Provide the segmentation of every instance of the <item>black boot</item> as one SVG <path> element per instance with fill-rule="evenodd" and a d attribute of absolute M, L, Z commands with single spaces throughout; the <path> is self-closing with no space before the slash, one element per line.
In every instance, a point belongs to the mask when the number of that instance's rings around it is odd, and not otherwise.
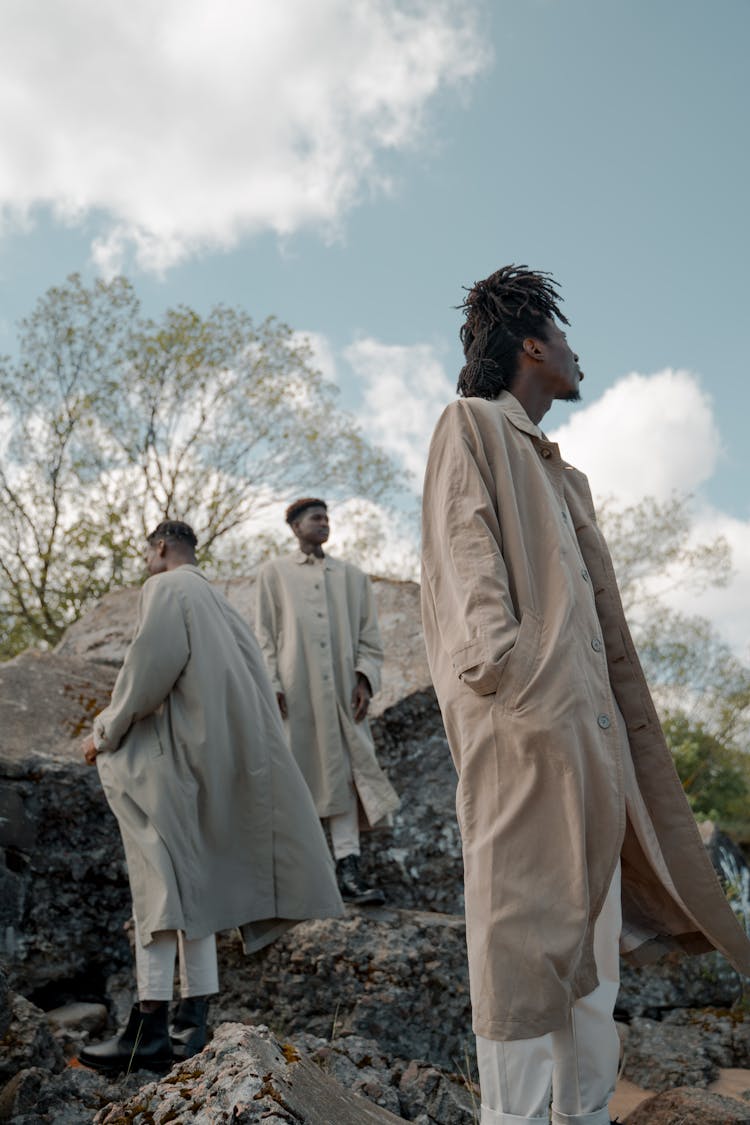
<path fill-rule="evenodd" d="M 175 1060 L 167 1026 L 168 1005 L 164 1001 L 154 1012 L 142 1012 L 138 1004 L 133 1005 L 126 1029 L 122 1033 L 107 1041 L 84 1048 L 80 1052 L 78 1057 L 81 1064 L 96 1070 L 112 1073 L 142 1069 L 147 1069 L 162 1073 L 169 1069 Z"/>
<path fill-rule="evenodd" d="M 191 997 L 181 999 L 176 1009 L 170 1030 L 173 1051 L 176 1059 L 186 1059 L 201 1051 L 208 1041 L 207 1017 L 209 1001 L 207 997 Z"/>
<path fill-rule="evenodd" d="M 345 901 L 358 905 L 382 905 L 385 901 L 385 896 L 381 890 L 369 887 L 362 881 L 359 871 L 359 856 L 352 854 L 336 861 L 337 880 L 342 897 Z"/>

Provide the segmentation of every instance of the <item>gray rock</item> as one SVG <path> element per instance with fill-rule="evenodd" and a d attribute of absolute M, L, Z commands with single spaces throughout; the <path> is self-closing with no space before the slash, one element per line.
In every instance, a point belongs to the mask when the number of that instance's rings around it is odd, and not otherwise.
<path fill-rule="evenodd" d="M 344 919 L 304 922 L 257 956 L 244 957 L 236 940 L 226 937 L 219 942 L 222 991 L 211 1007 L 211 1021 L 240 1020 L 268 1024 L 286 1037 L 302 1031 L 328 1039 L 350 1034 L 377 1041 L 382 1052 L 392 1057 L 425 1059 L 450 1071 L 463 1069 L 466 1052 L 473 1058 L 474 1042 L 471 1034 L 464 919 L 427 912 L 396 911 L 383 908 L 369 911 L 349 909 Z"/>
<path fill-rule="evenodd" d="M 464 909 L 462 851 L 455 811 L 456 776 L 434 691 L 430 689 L 411 696 L 384 712 L 373 725 L 378 756 L 398 791 L 402 802 L 389 832 L 364 833 L 362 837 L 363 873 L 382 887 L 392 905 L 414 909 L 427 909 L 447 913 L 462 914 Z"/>
<path fill-rule="evenodd" d="M 621 1017 L 630 1018 L 641 1016 L 659 1019 L 663 1012 L 679 1008 L 693 1008 L 704 1007 L 729 1008 L 741 1001 L 743 994 L 743 983 L 741 977 L 721 955 L 714 953 L 695 957 L 679 957 L 670 954 L 663 962 L 636 969 L 623 962 L 621 966 L 621 984 L 617 1000 L 617 1012 Z"/>
<path fill-rule="evenodd" d="M 143 1072 L 111 1082 L 101 1075 L 83 1068 L 65 1070 L 59 1074 L 37 1067 L 22 1070 L 0 1090 L 0 1122 L 16 1125 L 90 1125 L 95 1113 L 115 1099 L 121 1099 L 135 1093 L 150 1077 Z"/>
<path fill-rule="evenodd" d="M 108 1015 L 106 1007 L 102 1004 L 82 1003 L 71 1003 L 46 1012 L 46 1017 L 53 1029 L 79 1030 L 89 1033 L 99 1033 L 106 1027 Z"/>
<path fill-rule="evenodd" d="M 169 1121 L 188 1120 L 197 1125 L 213 1125 L 222 1119 L 241 1125 L 283 1125 L 387 1125 L 402 1119 L 371 1102 L 348 1091 L 289 1043 L 283 1045 L 264 1027 L 225 1024 L 218 1028 L 213 1040 L 200 1055 L 177 1066 L 163 1080 L 146 1085 L 132 1098 L 101 1110 L 94 1119 L 95 1125 L 117 1125 L 138 1115 L 156 1125 Z"/>
<path fill-rule="evenodd" d="M 6 1082 L 22 1069 L 39 1066 L 53 1071 L 60 1071 L 64 1065 L 63 1054 L 52 1034 L 43 1012 L 22 996 L 11 994 L 9 1006 L 10 1019 L 2 1040 L 2 1053 L 0 1057 L 0 1083 Z"/>
<path fill-rule="evenodd" d="M 448 1074 L 431 1065 L 414 1060 L 407 1067 L 400 1079 L 399 1092 L 402 1114 L 407 1120 L 433 1122 L 437 1125 L 470 1125 L 479 1120 L 480 1099 L 478 1086 L 474 1085 L 466 1074 Z"/>
<path fill-rule="evenodd" d="M 408 695 L 428 688 L 431 682 L 423 639 L 419 601 L 419 585 L 413 582 L 379 578 L 373 578 L 373 589 L 386 656 L 382 678 L 382 688 L 373 701 L 371 712 L 375 717 Z M 127 588 L 111 592 L 80 620 L 68 629 L 54 652 L 59 657 L 97 664 L 110 671 L 104 679 L 111 679 L 121 663 L 134 628 L 138 588 Z M 254 621 L 255 578 L 249 575 L 215 583 L 251 625 Z"/>
<path fill-rule="evenodd" d="M 718 1067 L 706 1049 L 703 1035 L 697 1027 L 679 1026 L 638 1018 L 631 1022 L 624 1054 L 623 1076 L 643 1088 L 659 1092 L 682 1086 L 705 1088 L 718 1076 Z"/>
<path fill-rule="evenodd" d="M 678 1009 L 663 1015 L 663 1025 L 688 1027 L 694 1030 L 700 1035 L 703 1048 L 711 1059 L 721 1068 L 747 1067 L 750 1062 L 750 1018 L 742 1005 L 730 1010 L 708 1009 Z"/>
<path fill-rule="evenodd" d="M 734 1099 L 708 1092 L 702 1089 L 681 1088 L 658 1094 L 642 1102 L 627 1116 L 627 1125 L 750 1125 L 750 1106 Z"/>
<path fill-rule="evenodd" d="M 11 1008 L 11 995 L 8 986 L 7 976 L 1 962 L 0 964 L 0 1039 L 2 1039 L 10 1025 L 12 1017 Z"/>
<path fill-rule="evenodd" d="M 325 1071 L 348 1089 L 362 1094 L 406 1120 L 426 1125 L 472 1125 L 478 1118 L 478 1087 L 468 1086 L 464 1075 L 447 1073 L 432 1065 L 418 1060 L 390 1060 L 383 1054 L 379 1043 L 356 1036 L 342 1036 L 329 1041 L 304 1033 L 293 1037 L 293 1042 Z"/>

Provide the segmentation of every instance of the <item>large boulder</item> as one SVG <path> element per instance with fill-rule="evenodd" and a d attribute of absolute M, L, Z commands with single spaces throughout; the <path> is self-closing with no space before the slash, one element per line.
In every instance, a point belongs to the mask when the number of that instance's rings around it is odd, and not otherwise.
<path fill-rule="evenodd" d="M 337 1035 L 356 1035 L 377 1041 L 387 1055 L 409 1059 L 425 1059 L 452 1072 L 462 1069 L 466 1054 L 473 1058 L 464 922 L 462 917 L 382 908 L 378 910 L 349 910 L 344 919 L 304 922 L 261 953 L 245 958 L 237 941 L 227 936 L 220 942 L 221 994 L 212 1004 L 211 1021 L 240 1020 L 268 1024 L 286 1036 L 304 1031 L 330 1040 Z"/>
<path fill-rule="evenodd" d="M 28 652 L 0 666 L 0 849 L 0 953 L 6 957 L 13 987 L 48 1008 L 76 1000 L 101 999 L 104 977 L 118 966 L 130 965 L 130 957 L 123 927 L 131 908 L 119 832 L 106 804 L 95 770 L 83 765 L 79 743 L 95 715 L 106 703 L 133 628 L 138 589 L 123 589 L 108 595 L 68 631 L 54 653 Z M 365 864 L 372 856 L 394 901 L 404 905 L 428 905 L 440 909 L 460 909 L 460 867 L 457 831 L 452 806 L 455 784 L 426 665 L 419 615 L 418 588 L 414 583 L 377 580 L 374 585 L 386 650 L 383 690 L 374 709 L 376 733 L 398 789 L 403 769 L 407 794 L 393 834 L 377 833 L 366 847 Z M 233 579 L 223 585 L 228 596 L 248 618 L 252 618 L 253 579 Z M 432 795 L 422 790 L 415 766 L 423 757 L 428 743 L 426 763 L 440 780 Z M 426 832 L 425 823 L 433 816 L 445 822 L 441 833 Z M 398 731 L 409 727 L 410 739 L 399 744 Z M 391 715 L 395 702 L 404 710 Z"/>
<path fill-rule="evenodd" d="M 678 1088 L 644 1100 L 626 1119 L 627 1125 L 750 1125 L 750 1104 L 701 1089 Z"/>
<path fill-rule="evenodd" d="M 376 716 L 406 696 L 429 687 L 431 683 L 424 645 L 419 604 L 419 587 L 415 582 L 373 578 L 373 589 L 386 656 L 383 671 L 381 692 L 373 700 L 371 713 Z M 108 681 L 112 680 L 121 663 L 133 631 L 139 588 L 126 588 L 109 593 L 90 612 L 69 628 L 56 650 L 56 656 L 100 664 L 109 670 Z M 255 579 L 251 576 L 233 578 L 215 583 L 249 623 L 254 624 Z"/>
<path fill-rule="evenodd" d="M 281 1043 L 264 1027 L 254 1028 L 238 1024 L 226 1024 L 218 1028 L 214 1039 L 200 1055 L 174 1068 L 164 1080 L 147 1085 L 126 1101 L 106 1106 L 94 1118 L 95 1125 L 119 1125 L 122 1121 L 146 1120 L 156 1125 L 188 1120 L 195 1125 L 211 1125 L 220 1120 L 231 1121 L 239 1125 L 293 1125 L 394 1125 L 402 1119 L 364 1098 L 345 1089 L 333 1078 L 289 1043 Z"/>

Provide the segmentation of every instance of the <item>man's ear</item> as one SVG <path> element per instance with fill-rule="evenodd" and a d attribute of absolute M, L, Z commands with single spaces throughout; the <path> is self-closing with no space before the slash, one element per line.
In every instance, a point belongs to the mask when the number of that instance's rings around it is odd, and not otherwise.
<path fill-rule="evenodd" d="M 158 556 L 163 559 L 167 549 L 167 544 L 166 540 L 160 539 L 157 543 L 156 547 Z"/>
<path fill-rule="evenodd" d="M 523 340 L 522 347 L 523 352 L 534 360 L 541 360 L 543 357 L 543 342 L 535 337 L 527 337 Z"/>

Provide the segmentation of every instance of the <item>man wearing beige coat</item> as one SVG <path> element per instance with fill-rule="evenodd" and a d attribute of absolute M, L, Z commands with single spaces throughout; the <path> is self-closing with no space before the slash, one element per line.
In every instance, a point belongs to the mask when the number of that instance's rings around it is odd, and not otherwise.
<path fill-rule="evenodd" d="M 364 883 L 359 870 L 360 824 L 370 829 L 387 823 L 400 802 L 377 759 L 367 719 L 370 697 L 379 690 L 383 653 L 370 580 L 357 566 L 325 554 L 323 548 L 330 534 L 326 502 L 310 497 L 297 500 L 287 510 L 286 519 L 298 541 L 297 551 L 263 565 L 258 574 L 255 626 L 287 728 L 292 751 L 310 788 L 319 816 L 328 823 L 342 897 L 359 905 L 376 905 L 385 901 L 381 890 Z"/>
<path fill-rule="evenodd" d="M 429 660 L 458 777 L 457 808 L 463 843 L 470 982 L 482 1097 L 482 1125 L 546 1122 L 551 1091 L 554 1124 L 605 1125 L 618 1065 L 618 1042 L 612 1015 L 619 982 L 618 947 L 634 963 L 644 963 L 671 949 L 694 954 L 717 948 L 742 972 L 750 972 L 750 946 L 714 874 L 680 785 L 625 621 L 610 557 L 597 525 L 588 483 L 538 427 L 553 400 L 577 400 L 582 373 L 557 320 L 567 324 L 549 276 L 509 265 L 477 284 L 468 293 L 461 336 L 467 361 L 459 378 L 460 399 L 447 407 L 435 429 L 426 470 L 423 509 L 423 616 Z"/>
<path fill-rule="evenodd" d="M 196 567 L 194 533 L 186 523 L 165 520 L 148 538 L 146 562 L 151 576 L 142 589 L 136 632 L 116 681 L 109 706 L 96 718 L 92 735 L 83 743 L 86 760 L 97 764 L 103 788 L 120 827 L 132 893 L 139 1003 L 133 1007 L 127 1029 L 113 1040 L 84 1049 L 79 1057 L 86 1065 L 110 1072 L 132 1064 L 160 1069 L 170 1064 L 175 1046 L 183 1057 L 205 1043 L 206 997 L 219 989 L 214 932 L 241 927 L 247 952 L 262 948 L 298 920 L 340 915 L 343 911 L 328 850 L 307 786 L 287 746 L 262 654 L 248 625 Z M 167 1022 L 178 945 L 182 996 L 170 1037 Z"/>

